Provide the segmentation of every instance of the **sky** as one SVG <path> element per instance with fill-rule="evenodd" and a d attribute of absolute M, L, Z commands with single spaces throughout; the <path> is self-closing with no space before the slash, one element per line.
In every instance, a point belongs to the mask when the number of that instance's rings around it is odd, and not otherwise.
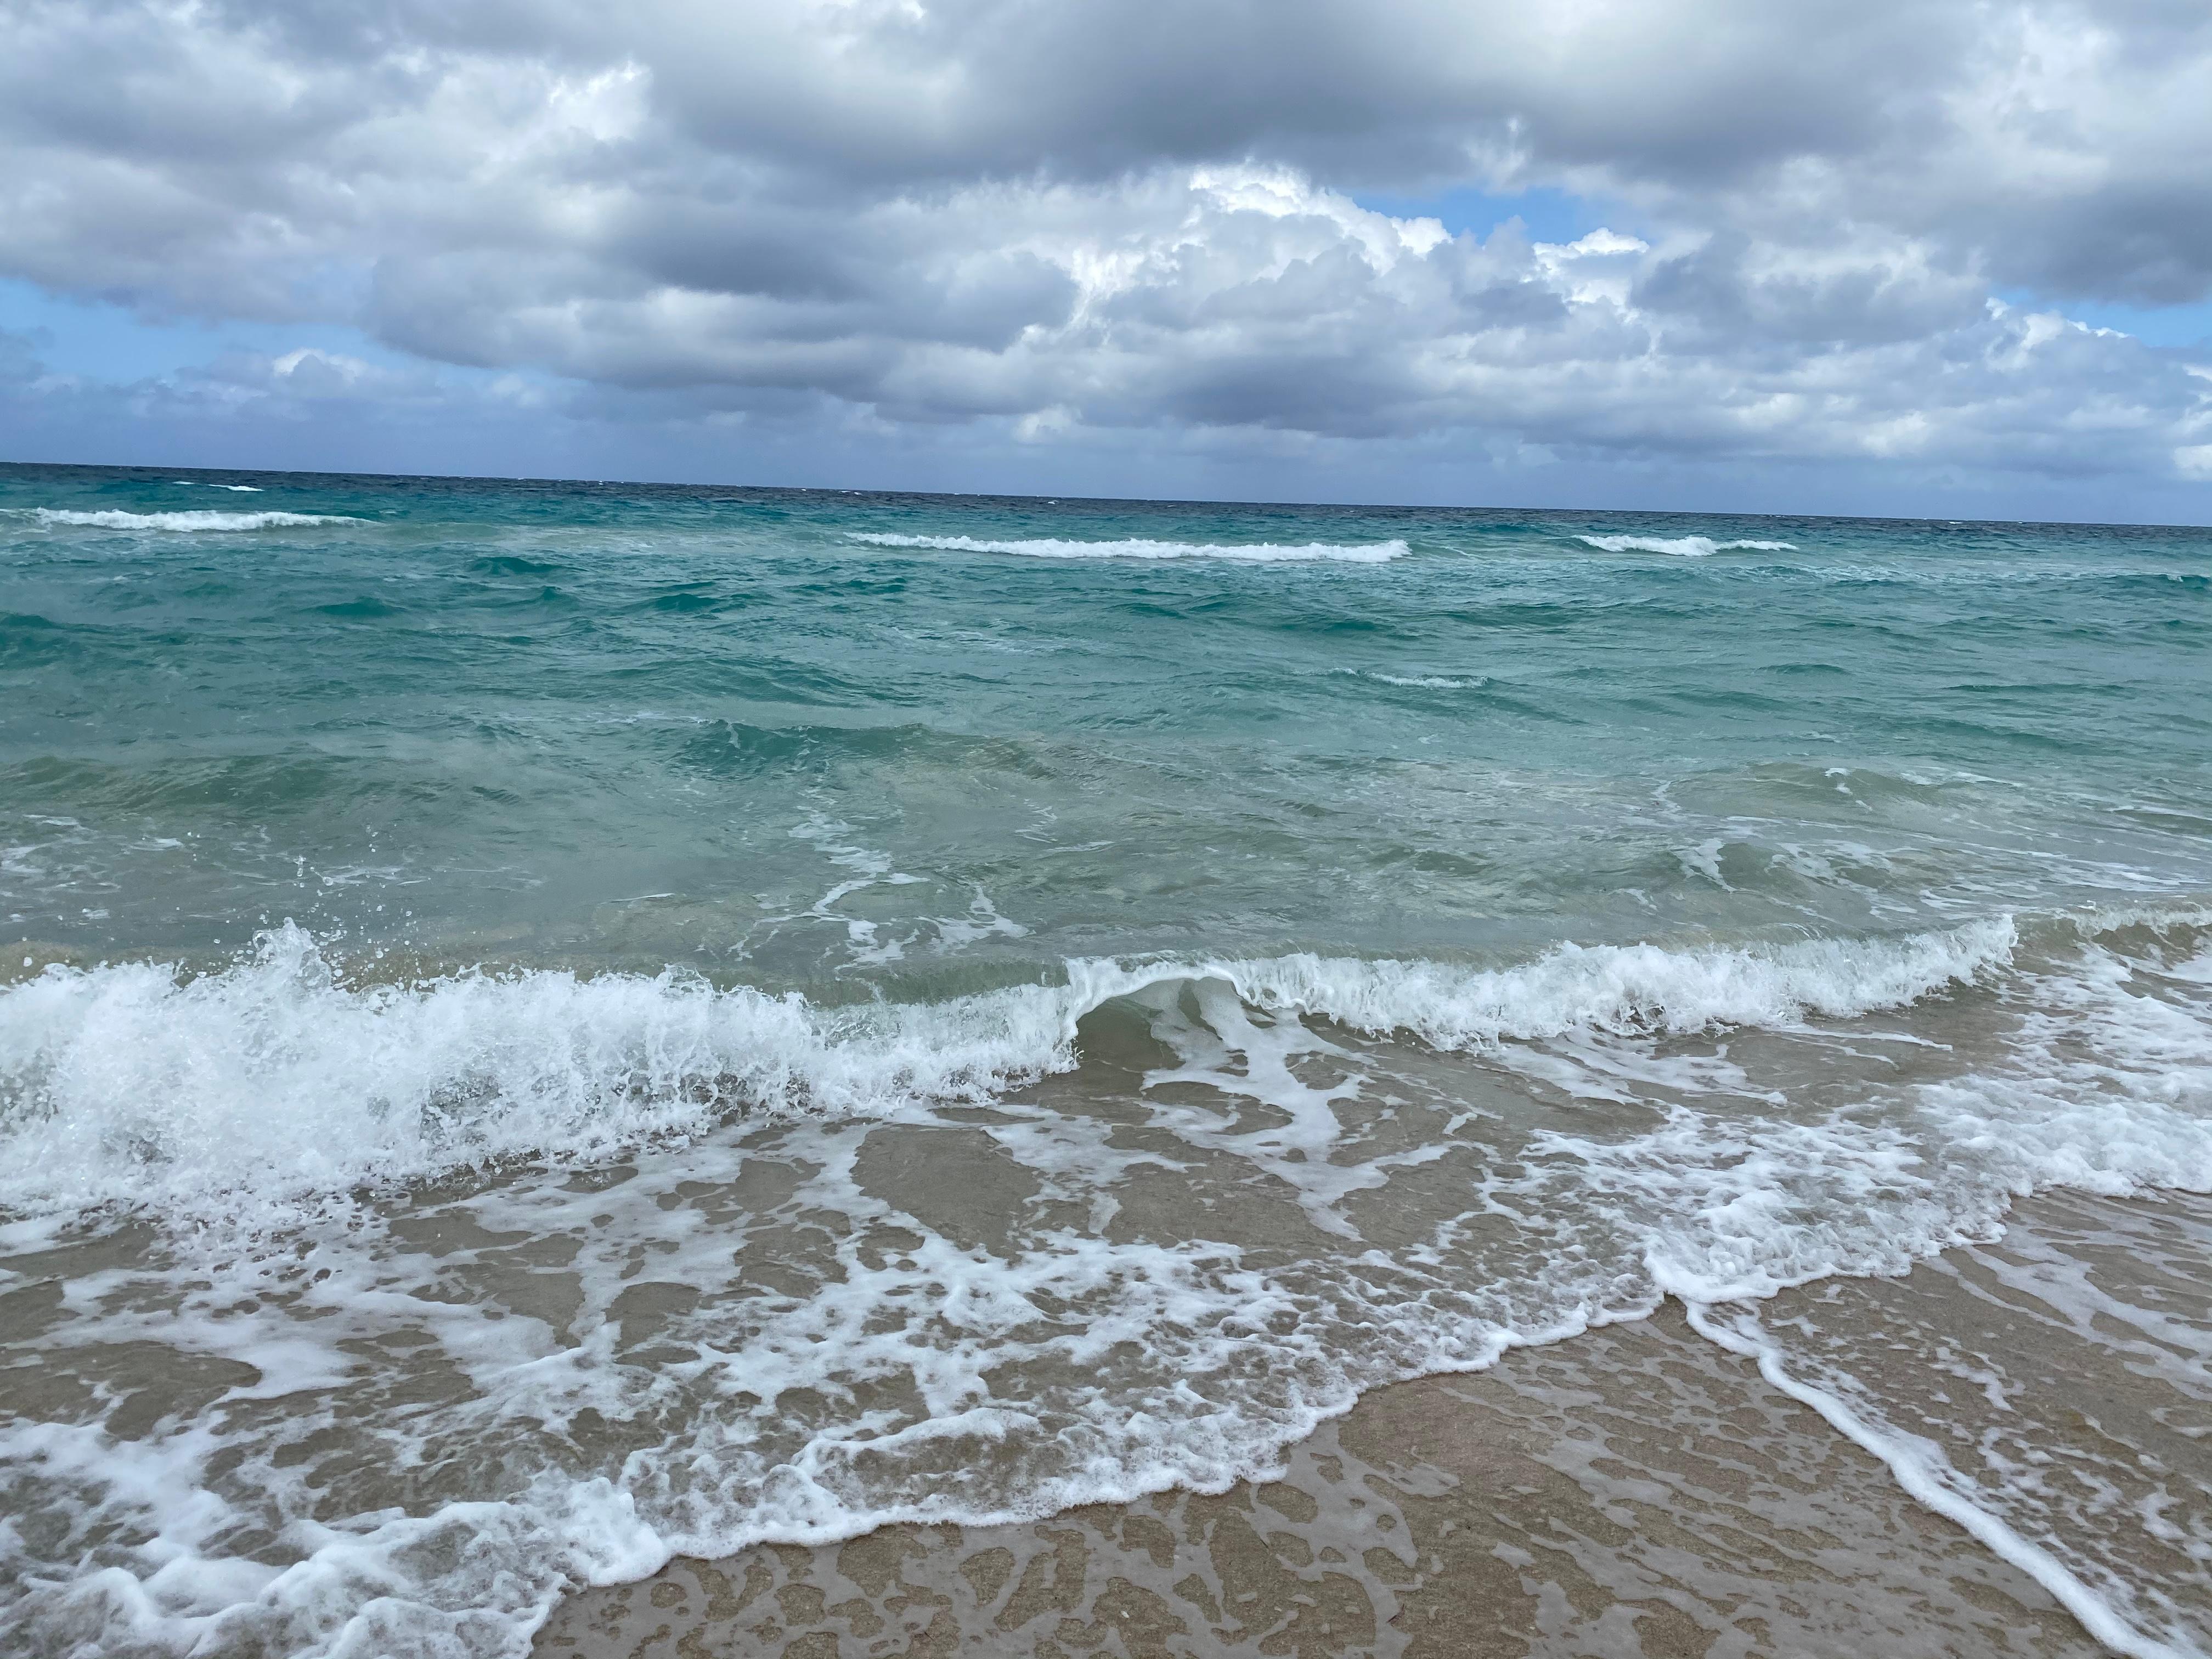
<path fill-rule="evenodd" d="M 2212 522 L 2212 9 L 2199 0 L 1552 0 L 1545 6 L 1422 0 L 0 0 L 0 459 L 1149 496 Z"/>

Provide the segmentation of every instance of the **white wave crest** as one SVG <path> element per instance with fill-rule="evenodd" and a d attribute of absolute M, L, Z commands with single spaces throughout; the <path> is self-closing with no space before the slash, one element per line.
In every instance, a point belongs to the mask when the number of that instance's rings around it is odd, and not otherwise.
<path fill-rule="evenodd" d="M 340 1191 L 362 1180 L 403 1180 L 528 1152 L 582 1156 L 708 1124 L 730 1109 L 793 1104 L 863 1114 L 901 1098 L 981 1096 L 1067 1060 L 1066 992 L 1017 993 L 946 1005 L 827 1011 L 744 988 L 724 992 L 679 975 L 466 974 L 417 986 L 344 987 L 307 932 L 289 924 L 262 937 L 253 954 L 222 972 L 186 980 L 171 967 L 139 963 L 51 972 L 0 993 L 0 1146 L 21 1158 L 0 1182 L 0 1200 L 42 1209 L 252 1192 L 264 1198 Z"/>
<path fill-rule="evenodd" d="M 1697 535 L 1672 538 L 1639 535 L 1583 535 L 1577 539 L 1597 550 L 1608 552 L 1647 551 L 1686 557 L 1705 557 L 1720 551 L 1735 550 L 1771 551 L 1796 550 L 1794 544 L 1777 540 L 1742 539 L 1719 541 Z"/>
<path fill-rule="evenodd" d="M 1006 554 L 1056 560 L 1126 559 L 1153 561 L 1200 559 L 1250 563 L 1340 562 L 1379 564 L 1406 556 L 1411 550 L 1401 538 L 1374 544 L 1229 544 L 1183 543 L 1137 538 L 1087 541 L 1052 538 L 1001 540 L 882 533 L 854 533 L 852 540 L 872 545 Z"/>
<path fill-rule="evenodd" d="M 708 1127 L 733 1111 L 809 1109 L 866 1115 L 915 1100 L 981 1099 L 1077 1062 L 1077 1022 L 1107 1000 L 1176 979 L 1226 981 L 1245 1001 L 1460 1048 L 1568 1032 L 1681 1032 L 1726 1025 L 1778 1025 L 1900 1005 L 2009 959 L 2015 933 L 2002 920 L 1900 940 L 1825 941 L 1764 950 L 1562 946 L 1529 963 L 1496 969 L 1298 955 L 1257 961 L 1070 962 L 1065 985 L 1023 987 L 941 1003 L 832 1009 L 671 974 L 592 977 L 544 970 L 356 988 L 342 984 L 309 934 L 290 924 L 262 936 L 253 954 L 223 971 L 191 979 L 160 964 L 54 968 L 0 994 L 0 1205 L 47 1212 L 114 1202 L 224 1211 L 533 1154 L 576 1158 Z"/>
<path fill-rule="evenodd" d="M 1684 1033 L 1727 1026 L 1787 1027 L 1812 1016 L 1843 1018 L 1903 1005 L 2009 963 L 2018 939 L 2012 919 L 2003 917 L 1951 930 L 1892 939 L 1820 940 L 1775 947 L 1674 951 L 1650 945 L 1588 947 L 1564 944 L 1530 963 L 1500 969 L 1471 969 L 1425 962 L 1362 961 L 1301 955 L 1224 966 L 1221 972 L 1252 1003 L 1319 1015 L 1369 1032 L 1405 1031 L 1445 1050 L 1553 1036 L 1571 1030 Z"/>
<path fill-rule="evenodd" d="M 337 524 L 366 524 L 373 521 L 344 515 L 301 514 L 281 511 L 235 512 L 210 509 L 137 513 L 120 510 L 83 510 L 36 508 L 32 514 L 40 525 L 49 526 L 185 532 L 243 532 Z"/>

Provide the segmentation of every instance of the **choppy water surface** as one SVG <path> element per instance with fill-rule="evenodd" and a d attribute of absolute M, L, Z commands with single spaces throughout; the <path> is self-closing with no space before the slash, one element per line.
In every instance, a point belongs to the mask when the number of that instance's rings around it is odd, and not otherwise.
<path fill-rule="evenodd" d="M 895 1518 L 980 1523 L 1260 1473 L 1360 1389 L 1683 1304 L 1692 1330 L 1759 1368 L 2123 1651 L 2212 1649 L 2211 1328 L 2182 1248 L 2115 1288 L 2091 1236 L 2049 1229 L 2002 1258 L 2088 1331 L 2130 1330 L 2130 1397 L 2075 1422 L 1962 1366 L 1940 1321 L 1797 1290 L 1999 1245 L 2010 1205 L 2037 1188 L 2161 1200 L 2212 1176 L 2212 532 L 1832 520 L 1103 503 L 12 467 L 0 470 L 0 1612 L 43 1653 L 517 1653 L 563 1587 L 641 1577 L 678 1552 L 839 1538 Z M 2018 1419 L 1946 1437 L 1970 1386 Z M 2064 1319 L 2038 1316 L 2036 1340 L 2063 1376 Z"/>

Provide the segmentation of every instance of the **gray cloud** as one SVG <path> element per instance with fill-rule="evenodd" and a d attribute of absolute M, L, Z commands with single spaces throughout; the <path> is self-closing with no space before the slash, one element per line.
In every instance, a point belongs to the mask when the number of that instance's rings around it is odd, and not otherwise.
<path fill-rule="evenodd" d="M 1109 433 L 1268 431 L 1319 441 L 1461 442 L 1534 454 L 1814 459 L 2187 478 L 2202 471 L 2212 385 L 2183 357 L 1989 300 L 1992 289 L 2172 302 L 2212 294 L 2212 15 L 2160 0 L 1983 5 L 1674 0 L 1553 9 L 1304 0 L 1167 6 L 1163 0 L 768 0 L 744 7 L 659 0 L 617 9 L 547 0 L 477 6 L 17 0 L 0 11 L 0 271 L 64 294 L 112 297 L 149 315 L 343 322 L 428 362 L 561 378 L 571 400 L 690 417 L 986 425 L 1014 444 L 1106 444 Z M 1537 244 L 1511 225 L 1482 240 L 1359 210 L 1350 191 L 1557 187 L 1621 205 L 1646 238 Z M 159 396 L 291 406 L 308 395 L 298 361 L 276 380 L 217 396 L 226 370 L 171 380 Z M 361 366 L 330 395 L 375 402 L 431 395 Z"/>

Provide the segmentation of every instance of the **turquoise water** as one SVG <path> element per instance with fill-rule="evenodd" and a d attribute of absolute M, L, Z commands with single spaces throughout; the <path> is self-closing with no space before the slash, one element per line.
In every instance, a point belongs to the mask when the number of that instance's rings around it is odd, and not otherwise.
<path fill-rule="evenodd" d="M 1964 1431 L 1948 1463 L 1886 1431 L 1878 1382 L 1837 1373 L 1851 1332 L 1756 1335 L 1760 1297 L 1830 1276 L 1893 1273 L 2002 1229 L 2015 1196 L 2049 1187 L 2140 1197 L 2212 1186 L 2212 531 L 1776 518 L 1123 502 L 21 466 L 0 469 L 0 1603 L 46 1653 L 519 1654 L 562 1588 L 650 1573 L 672 1553 L 848 1535 L 890 1518 L 990 1520 L 1254 1473 L 1362 1389 L 1686 1301 L 1723 1344 L 1855 1402 L 1868 1446 L 1947 1490 L 2106 1640 L 2194 1653 L 2212 1605 L 2212 1516 L 2153 1493 L 2122 1512 L 2007 1474 Z M 2075 1448 L 2120 1493 L 2185 1437 Z"/>
<path fill-rule="evenodd" d="M 1516 953 L 1552 940 L 1865 928 L 2210 884 L 2212 532 L 2182 530 L 904 497 L 781 491 L 15 468 L 0 476 L 0 920 L 15 936 L 81 952 L 228 951 L 265 921 L 454 959 L 526 957 L 653 968 L 668 962 L 777 988 L 895 981 L 931 992 L 1024 977 L 1070 957 L 1152 951 Z M 278 511 L 340 520 L 230 531 L 180 526 Z M 1320 556 L 1245 563 L 1239 552 L 1265 544 Z M 1183 557 L 1114 556 L 1134 540 L 1173 544 Z"/>

